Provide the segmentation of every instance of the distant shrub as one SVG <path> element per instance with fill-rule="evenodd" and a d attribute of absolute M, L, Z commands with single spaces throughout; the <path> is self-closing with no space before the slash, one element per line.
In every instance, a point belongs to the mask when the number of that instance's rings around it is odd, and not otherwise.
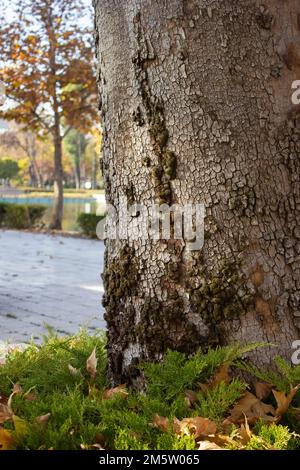
<path fill-rule="evenodd" d="M 8 204 L 3 202 L 0 202 L 0 226 L 1 226 L 4 220 L 5 215 L 7 206 L 8 206 Z"/>
<path fill-rule="evenodd" d="M 104 215 L 88 214 L 84 213 L 80 213 L 78 217 L 77 222 L 81 229 L 84 234 L 92 238 L 96 238 L 97 237 L 96 230 L 97 224 L 106 216 Z"/>
<path fill-rule="evenodd" d="M 27 228 L 30 226 L 30 223 L 28 207 L 24 205 L 19 205 L 11 204 L 7 206 L 3 222 L 6 227 L 18 229 Z"/>
<path fill-rule="evenodd" d="M 28 228 L 34 226 L 43 216 L 47 207 L 40 205 L 24 205 L 5 203 L 0 203 L 0 226 L 3 226 L 7 228 L 20 229 Z"/>
<path fill-rule="evenodd" d="M 42 218 L 45 213 L 46 209 L 46 206 L 35 204 L 37 205 L 28 205 L 29 217 L 30 221 L 30 225 L 32 226 L 39 222 Z"/>

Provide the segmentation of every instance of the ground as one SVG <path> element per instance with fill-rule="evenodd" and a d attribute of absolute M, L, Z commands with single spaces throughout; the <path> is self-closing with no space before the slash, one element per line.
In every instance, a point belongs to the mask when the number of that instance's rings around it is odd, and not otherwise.
<path fill-rule="evenodd" d="M 71 334 L 77 332 L 80 326 L 86 326 L 89 331 L 105 327 L 102 315 L 101 298 L 103 289 L 101 277 L 104 247 L 101 241 L 6 230 L 0 230 L 0 322 L 1 326 L 0 341 L 21 342 L 26 342 L 32 337 L 39 338 L 46 331 L 45 325 L 52 327 L 60 333 Z"/>

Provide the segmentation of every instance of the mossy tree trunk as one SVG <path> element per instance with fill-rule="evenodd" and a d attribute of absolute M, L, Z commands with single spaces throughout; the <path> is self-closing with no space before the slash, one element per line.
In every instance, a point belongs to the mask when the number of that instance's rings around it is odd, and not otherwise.
<path fill-rule="evenodd" d="M 167 347 L 190 353 L 200 347 L 237 341 L 244 343 L 263 341 L 275 343 L 278 348 L 268 348 L 253 354 L 253 358 L 257 365 L 268 365 L 276 352 L 291 358 L 293 341 L 299 337 L 300 319 L 299 292 L 300 282 L 299 269 L 300 207 L 299 184 L 300 116 L 291 101 L 291 82 L 300 78 L 300 4 L 295 0 L 223 0 L 171 0 L 167 2 L 156 0 L 123 1 L 95 0 L 98 76 L 104 132 L 103 157 L 103 173 L 106 181 L 107 201 L 118 209 L 122 195 L 127 195 L 129 200 L 149 205 L 154 201 L 173 203 L 204 203 L 206 211 L 204 248 L 199 251 L 189 252 L 184 241 L 106 241 L 105 294 L 104 301 L 109 340 L 110 373 L 116 383 L 136 379 L 136 363 L 143 359 L 160 359 Z M 172 171 L 167 171 L 171 154 L 173 162 Z"/>

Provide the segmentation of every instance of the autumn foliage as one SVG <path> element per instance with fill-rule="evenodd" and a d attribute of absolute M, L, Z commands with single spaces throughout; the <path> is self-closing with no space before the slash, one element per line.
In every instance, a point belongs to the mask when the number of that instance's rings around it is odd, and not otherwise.
<path fill-rule="evenodd" d="M 52 138 L 54 146 L 55 188 L 56 203 L 53 218 L 53 228 L 61 228 L 63 202 L 62 141 L 72 128 L 86 133 L 92 128 L 97 118 L 95 76 L 93 50 L 93 37 L 91 29 L 91 16 L 85 4 L 80 0 L 19 0 L 17 9 L 10 22 L 6 16 L 0 18 L 0 81 L 4 84 L 8 100 L 0 113 L 0 118 L 14 121 L 20 124 L 24 130 L 33 132 L 41 138 L 48 136 Z"/>

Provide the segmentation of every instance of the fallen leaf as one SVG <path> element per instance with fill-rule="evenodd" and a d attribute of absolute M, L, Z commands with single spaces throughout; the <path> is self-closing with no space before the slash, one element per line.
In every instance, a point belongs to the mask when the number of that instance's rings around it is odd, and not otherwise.
<path fill-rule="evenodd" d="M 6 405 L 8 401 L 8 397 L 4 395 L 0 394 L 0 404 L 4 404 Z"/>
<path fill-rule="evenodd" d="M 39 416 L 36 419 L 36 423 L 40 425 L 46 426 L 48 424 L 51 414 L 52 413 L 47 413 L 47 414 Z"/>
<path fill-rule="evenodd" d="M 207 418 L 199 417 L 194 417 L 190 418 L 185 418 L 181 421 L 174 417 L 174 430 L 177 435 L 184 434 L 190 435 L 194 434 L 196 440 L 203 436 L 207 436 L 216 433 L 217 427 L 215 423 Z"/>
<path fill-rule="evenodd" d="M 15 415 L 13 415 L 13 420 L 15 431 L 16 434 L 19 439 L 23 439 L 26 435 L 28 432 L 28 425 L 26 421 L 19 417 Z"/>
<path fill-rule="evenodd" d="M 220 366 L 216 371 L 213 376 L 210 382 L 210 388 L 212 388 L 221 383 L 222 382 L 228 383 L 230 382 L 229 369 L 230 363 L 228 362 L 226 362 Z"/>
<path fill-rule="evenodd" d="M 169 419 L 161 416 L 157 414 L 154 417 L 153 422 L 153 426 L 161 430 L 162 431 L 166 432 L 168 431 L 170 426 Z"/>
<path fill-rule="evenodd" d="M 115 395 L 119 394 L 123 396 L 124 398 L 128 396 L 128 392 L 125 384 L 122 384 L 118 386 L 107 390 L 103 393 L 103 398 L 104 400 L 112 398 Z"/>
<path fill-rule="evenodd" d="M 81 375 L 81 371 L 80 373 L 79 369 L 73 367 L 72 365 L 68 364 L 68 368 L 72 376 L 79 376 Z"/>
<path fill-rule="evenodd" d="M 225 362 L 218 368 L 217 369 L 212 377 L 209 381 L 208 383 L 199 383 L 199 386 L 202 391 L 205 392 L 215 387 L 222 382 L 228 383 L 230 382 L 229 369 L 230 364 L 229 362 Z"/>
<path fill-rule="evenodd" d="M 255 388 L 255 393 L 258 399 L 262 400 L 268 397 L 270 394 L 272 390 L 272 385 L 265 382 L 256 382 L 254 386 Z"/>
<path fill-rule="evenodd" d="M 196 392 L 192 390 L 186 390 L 185 393 L 185 400 L 187 404 L 188 407 L 192 407 L 196 404 L 198 400 L 198 396 Z"/>
<path fill-rule="evenodd" d="M 95 448 L 99 450 L 105 450 L 101 445 L 96 443 L 97 444 L 93 444 L 89 447 L 94 448 Z"/>
<path fill-rule="evenodd" d="M 18 383 L 14 384 L 14 386 L 12 392 L 16 395 L 21 395 L 23 392 L 22 386 L 19 384 Z"/>
<path fill-rule="evenodd" d="M 295 387 L 291 388 L 291 392 L 287 395 L 284 393 L 273 389 L 272 391 L 276 400 L 277 404 L 277 408 L 275 413 L 276 417 L 280 418 L 282 415 L 286 413 L 297 391 L 300 387 L 300 383 Z"/>
<path fill-rule="evenodd" d="M 2 424 L 7 421 L 11 420 L 13 416 L 13 413 L 10 406 L 7 404 L 0 403 L 0 424 Z"/>
<path fill-rule="evenodd" d="M 95 379 L 97 371 L 97 365 L 96 348 L 94 348 L 94 349 L 88 359 L 87 358 L 86 367 L 87 371 L 90 375 L 93 380 Z"/>
<path fill-rule="evenodd" d="M 214 443 L 215 442 L 208 441 L 204 440 L 206 441 L 200 441 L 198 446 L 198 450 L 204 450 L 202 451 L 209 450 L 227 450 L 223 448 Z"/>
<path fill-rule="evenodd" d="M 205 437 L 205 440 L 212 442 L 222 447 L 227 445 L 235 443 L 235 442 L 229 435 L 221 434 L 216 434 L 214 435 L 210 435 Z"/>
<path fill-rule="evenodd" d="M 28 393 L 23 396 L 25 400 L 30 401 L 35 401 L 37 397 L 37 393 L 35 391 L 31 391 L 33 392 Z"/>
<path fill-rule="evenodd" d="M 249 423 L 254 424 L 257 420 L 261 419 L 267 422 L 275 421 L 275 410 L 273 406 L 264 403 L 260 400 L 253 394 L 247 391 L 242 398 L 237 402 L 231 411 L 229 417 L 225 420 L 223 424 L 227 424 L 227 422 L 238 424 L 244 423 L 246 417 Z M 270 416 L 271 413 L 274 416 Z"/>
<path fill-rule="evenodd" d="M 0 428 L 0 450 L 9 450 L 12 448 L 14 441 L 12 434 L 7 430 L 2 428 Z"/>
<path fill-rule="evenodd" d="M 241 424 L 239 431 L 238 430 L 240 437 L 241 435 L 241 440 L 243 445 L 247 445 L 250 440 L 251 440 L 252 434 L 251 430 L 250 429 L 248 421 L 246 415 L 245 418 L 245 423 Z"/>

